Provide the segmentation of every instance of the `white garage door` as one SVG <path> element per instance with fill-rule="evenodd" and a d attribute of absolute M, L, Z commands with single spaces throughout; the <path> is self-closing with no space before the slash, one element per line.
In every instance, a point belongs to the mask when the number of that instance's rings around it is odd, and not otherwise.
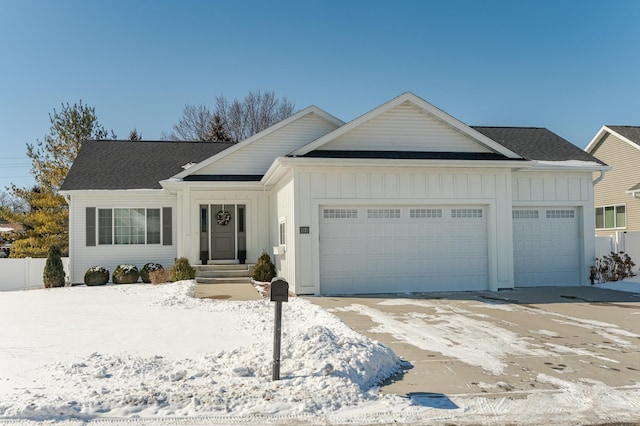
<path fill-rule="evenodd" d="M 579 285 L 579 257 L 578 214 L 575 208 L 521 208 L 513 210 L 515 287 Z"/>
<path fill-rule="evenodd" d="M 382 207 L 320 207 L 320 293 L 325 294 L 348 294 L 476 290 L 488 289 L 488 268 L 486 210 L 481 206 L 403 207 L 386 206 Z"/>

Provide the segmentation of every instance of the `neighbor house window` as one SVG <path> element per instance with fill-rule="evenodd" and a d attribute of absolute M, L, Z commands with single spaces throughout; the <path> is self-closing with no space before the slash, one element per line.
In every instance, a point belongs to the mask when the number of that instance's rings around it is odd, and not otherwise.
<path fill-rule="evenodd" d="M 126 245 L 161 244 L 161 217 L 159 208 L 150 209 L 140 208 L 115 208 L 113 209 L 98 209 L 98 243 L 101 245 Z"/>
<path fill-rule="evenodd" d="M 616 205 L 596 207 L 595 211 L 596 225 L 596 229 L 601 229 L 626 228 L 626 205 L 622 204 L 623 205 Z"/>

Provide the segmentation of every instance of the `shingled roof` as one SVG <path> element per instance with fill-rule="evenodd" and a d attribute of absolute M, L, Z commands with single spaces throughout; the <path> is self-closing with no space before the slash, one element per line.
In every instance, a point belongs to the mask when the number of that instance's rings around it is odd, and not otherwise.
<path fill-rule="evenodd" d="M 617 133 L 632 142 L 639 146 L 640 146 L 640 126 L 617 126 L 607 125 L 606 127 Z"/>
<path fill-rule="evenodd" d="M 191 163 L 198 163 L 234 145 L 229 143 L 150 141 L 103 141 L 87 140 L 82 146 L 60 190 L 102 190 L 125 189 L 161 189 L 160 181 L 171 177 L 182 171 L 182 166 Z"/>
<path fill-rule="evenodd" d="M 573 160 L 593 162 L 604 164 L 599 160 L 556 134 L 545 128 L 525 127 L 491 127 L 471 126 L 476 130 L 504 146 L 528 160 L 549 161 L 566 161 Z"/>

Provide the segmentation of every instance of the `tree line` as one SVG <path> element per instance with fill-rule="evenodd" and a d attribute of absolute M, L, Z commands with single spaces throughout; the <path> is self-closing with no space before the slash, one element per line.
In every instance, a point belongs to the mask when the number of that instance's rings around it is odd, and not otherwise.
<path fill-rule="evenodd" d="M 68 204 L 58 192 L 84 140 L 101 140 L 118 139 L 112 130 L 107 131 L 99 122 L 94 108 L 81 102 L 72 104 L 63 103 L 59 111 L 55 109 L 49 114 L 50 132 L 41 140 L 37 140 L 35 144 L 27 143 L 27 155 L 31 161 L 31 170 L 35 183 L 31 188 L 22 188 L 15 185 L 5 188 L 7 192 L 0 191 L 0 219 L 22 224 L 25 233 L 9 235 L 13 240 L 10 257 L 46 257 L 49 248 L 54 245 L 59 247 L 63 255 L 68 255 Z M 204 105 L 185 105 L 181 116 L 168 133 L 162 132 L 162 140 L 237 143 L 292 115 L 294 111 L 294 104 L 285 97 L 279 97 L 272 91 L 251 91 L 244 99 L 229 101 L 222 95 L 216 96 L 213 110 Z M 142 141 L 142 134 L 135 128 L 130 131 L 128 141 Z"/>

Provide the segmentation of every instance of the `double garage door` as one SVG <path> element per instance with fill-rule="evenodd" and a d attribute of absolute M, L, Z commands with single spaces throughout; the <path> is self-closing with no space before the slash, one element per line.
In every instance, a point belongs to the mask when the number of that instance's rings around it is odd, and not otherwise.
<path fill-rule="evenodd" d="M 320 290 L 322 294 L 362 294 L 369 293 L 480 290 L 488 288 L 488 254 L 486 209 L 482 206 L 437 206 L 419 207 L 375 206 L 367 207 L 358 206 L 354 207 L 321 207 L 320 212 Z"/>
<path fill-rule="evenodd" d="M 488 290 L 488 249 L 486 209 L 482 206 L 382 206 L 365 206 L 341 207 L 320 207 L 320 293 L 325 294 L 350 294 Z M 569 285 L 579 285 L 579 263 L 578 213 L 575 208 L 513 208 L 514 268 L 515 287 Z"/>

